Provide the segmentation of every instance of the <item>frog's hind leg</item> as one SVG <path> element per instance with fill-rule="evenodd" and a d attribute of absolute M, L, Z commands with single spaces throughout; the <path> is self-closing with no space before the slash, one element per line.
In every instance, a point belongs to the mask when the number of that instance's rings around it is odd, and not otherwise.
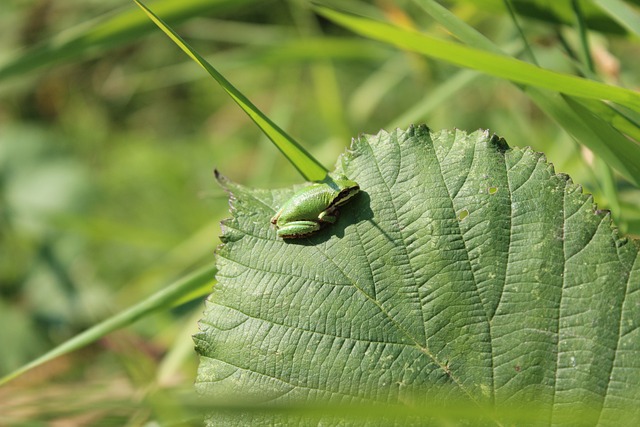
<path fill-rule="evenodd" d="M 278 236 L 284 238 L 298 238 L 307 236 L 316 232 L 321 229 L 321 224 L 315 221 L 303 220 L 298 221 L 294 221 L 290 222 L 283 226 L 278 228 L 277 233 Z"/>

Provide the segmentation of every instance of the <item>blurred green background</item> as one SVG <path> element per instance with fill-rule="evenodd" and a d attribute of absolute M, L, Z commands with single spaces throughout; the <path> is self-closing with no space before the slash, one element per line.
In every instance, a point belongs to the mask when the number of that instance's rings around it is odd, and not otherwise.
<path fill-rule="evenodd" d="M 10 0 L 0 3 L 0 372 L 3 376 L 101 320 L 132 305 L 195 268 L 211 262 L 218 241 L 219 221 L 228 215 L 227 197 L 214 181 L 213 168 L 244 185 L 273 188 L 301 182 L 301 178 L 215 82 L 148 21 L 131 1 L 117 0 L 109 2 L 70 0 Z M 432 128 L 490 129 L 515 146 L 530 146 L 545 153 L 558 172 L 568 173 L 613 214 L 623 232 L 640 235 L 640 193 L 616 176 L 613 191 L 604 184 L 602 162 L 574 141 L 512 84 L 458 68 L 353 35 L 314 14 L 306 0 L 238 1 L 189 0 L 184 2 L 161 1 L 148 3 L 252 101 L 329 168 L 355 135 L 425 122 Z M 86 419 L 135 424 L 158 418 L 162 410 L 158 390 L 190 389 L 198 365 L 190 338 L 204 304 L 198 300 L 146 317 L 128 329 L 105 337 L 94 345 L 39 368 L 0 391 L 0 410 L 11 423 L 26 419 Z M 534 9 L 519 8 L 519 20 L 541 66 L 570 74 L 579 74 L 570 55 L 581 51 L 572 18 L 538 0 Z M 595 30 L 589 34 L 599 79 L 629 88 L 640 86 L 640 50 L 638 41 L 597 10 L 584 7 Z M 523 45 L 502 1 L 443 1 L 453 12 L 507 50 L 525 58 Z M 411 1 L 333 2 L 334 4 L 442 37 L 449 35 Z M 84 393 L 75 395 L 70 386 L 81 384 Z M 16 398 L 16 388 L 24 393 L 25 401 Z M 121 408 L 104 414 L 104 407 Z M 139 406 L 153 395 L 152 404 Z"/>

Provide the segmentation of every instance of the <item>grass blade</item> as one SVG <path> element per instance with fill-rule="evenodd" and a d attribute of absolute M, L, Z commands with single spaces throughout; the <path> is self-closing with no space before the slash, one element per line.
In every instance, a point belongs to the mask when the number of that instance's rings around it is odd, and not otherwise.
<path fill-rule="evenodd" d="M 199 54 L 191 47 L 172 29 L 143 4 L 137 0 L 133 0 L 162 31 L 192 59 L 208 72 L 228 94 L 259 127 L 302 175 L 309 181 L 321 181 L 327 176 L 327 170 L 300 145 L 274 123 Z"/>
<path fill-rule="evenodd" d="M 436 38 L 420 33 L 373 20 L 349 15 L 333 10 L 317 6 L 318 12 L 327 18 L 361 35 L 395 45 L 401 48 L 422 54 L 460 66 L 480 71 L 484 73 L 522 84 L 548 89 L 569 95 L 591 99 L 604 99 L 616 102 L 636 110 L 640 110 L 640 95 L 630 90 L 540 68 L 534 65 L 509 57 L 492 53 Z"/>
<path fill-rule="evenodd" d="M 427 117 L 430 113 L 438 108 L 456 93 L 472 83 L 476 82 L 481 78 L 486 77 L 474 71 L 468 70 L 461 70 L 449 78 L 430 92 L 428 97 L 424 97 L 423 100 L 416 104 L 411 108 L 389 122 L 384 128 L 391 129 L 404 126 L 408 123 L 414 123 L 422 121 L 424 117 Z"/>
<path fill-rule="evenodd" d="M 637 37 L 640 37 L 640 13 L 621 0 L 595 0 L 594 3 L 613 19 Z"/>
<path fill-rule="evenodd" d="M 580 98 L 573 99 L 570 105 L 567 98 L 533 86 L 528 87 L 517 84 L 541 109 L 578 141 L 602 157 L 607 163 L 615 168 L 630 181 L 638 185 L 640 178 L 638 174 L 638 162 L 640 158 L 640 146 L 622 135 L 619 131 L 635 138 L 640 131 L 635 123 L 625 115 L 599 100 Z M 501 49 L 483 35 L 433 0 L 415 1 L 433 18 L 460 40 L 471 46 L 501 55 L 506 55 Z M 584 107 L 597 114 L 587 114 Z M 587 131 L 596 127 L 598 131 Z M 580 114 L 576 113 L 576 108 L 580 109 Z M 630 114 L 635 110 L 628 110 Z M 604 136 L 602 140 L 598 135 Z M 583 120 L 588 116 L 589 120 Z"/>
<path fill-rule="evenodd" d="M 470 45 L 493 53 L 502 54 L 501 50 L 489 39 L 472 27 L 463 22 L 454 14 L 434 0 L 414 0 L 414 2 L 435 20 L 453 34 L 458 39 Z"/>
<path fill-rule="evenodd" d="M 572 98 L 533 87 L 527 87 L 524 92 L 546 113 L 555 120 L 576 139 L 603 158 L 607 163 L 636 185 L 640 185 L 640 160 L 639 151 L 633 148 L 634 143 L 628 140 L 604 121 L 600 120 L 588 109 Z"/>
<path fill-rule="evenodd" d="M 0 379 L 0 385 L 4 384 L 32 369 L 65 354 L 79 349 L 118 329 L 120 329 L 157 310 L 179 304 L 187 298 L 192 299 L 206 295 L 210 292 L 216 271 L 216 266 L 212 264 L 202 268 L 164 288 L 148 298 L 75 336 L 47 353 Z"/>
<path fill-rule="evenodd" d="M 576 31 L 579 36 L 581 49 L 582 49 L 583 62 L 587 69 L 591 73 L 595 73 L 595 66 L 590 51 L 587 29 L 583 12 L 578 1 L 576 0 L 571 1 L 576 20 Z"/>
<path fill-rule="evenodd" d="M 525 48 L 527 54 L 532 62 L 537 66 L 539 66 L 539 64 L 532 49 L 518 20 L 511 0 L 502 0 L 508 12 L 512 22 L 515 28 L 516 28 Z"/>
<path fill-rule="evenodd" d="M 601 101 L 581 99 L 579 102 L 593 112 L 599 118 L 611 125 L 627 136 L 633 139 L 637 142 L 640 141 L 640 122 L 634 121 L 632 117 L 628 117 L 623 112 L 616 110 L 614 106 Z"/>

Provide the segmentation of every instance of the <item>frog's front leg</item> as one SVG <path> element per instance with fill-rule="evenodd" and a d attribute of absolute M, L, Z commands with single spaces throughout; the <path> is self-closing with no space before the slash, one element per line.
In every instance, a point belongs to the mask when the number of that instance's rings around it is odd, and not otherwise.
<path fill-rule="evenodd" d="M 332 224 L 336 222 L 338 215 L 339 212 L 335 209 L 333 207 L 322 212 L 318 215 L 318 219 L 319 221 Z"/>
<path fill-rule="evenodd" d="M 298 238 L 307 236 L 319 230 L 321 227 L 320 223 L 315 221 L 305 220 L 295 221 L 287 222 L 286 225 L 280 226 L 277 231 L 277 236 L 284 238 Z"/>

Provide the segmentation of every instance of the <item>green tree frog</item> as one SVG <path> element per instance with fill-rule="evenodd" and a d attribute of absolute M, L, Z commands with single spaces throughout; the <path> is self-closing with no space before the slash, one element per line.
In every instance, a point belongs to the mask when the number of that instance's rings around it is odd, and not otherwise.
<path fill-rule="evenodd" d="M 337 208 L 345 204 L 360 191 L 359 185 L 343 176 L 333 178 L 329 178 L 323 182 L 315 183 L 298 191 L 288 200 L 281 207 L 271 220 L 277 229 L 277 235 L 282 238 L 287 239 L 306 237 L 320 230 L 324 225 L 336 223 L 338 213 Z"/>

